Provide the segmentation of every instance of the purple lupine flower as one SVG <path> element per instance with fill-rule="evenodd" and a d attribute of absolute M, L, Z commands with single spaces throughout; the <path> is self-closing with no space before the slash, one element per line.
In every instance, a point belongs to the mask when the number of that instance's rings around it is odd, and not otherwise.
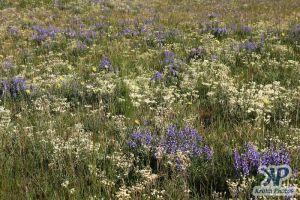
<path fill-rule="evenodd" d="M 234 165 L 235 169 L 237 172 L 241 171 L 243 175 L 249 175 L 251 171 L 257 171 L 259 167 L 259 166 L 264 165 L 264 166 L 275 165 L 286 164 L 290 164 L 290 158 L 289 154 L 284 147 L 279 148 L 281 149 L 277 149 L 272 145 L 265 150 L 264 152 L 260 152 L 255 149 L 254 146 L 250 145 L 251 144 L 246 144 L 245 147 L 245 153 L 241 155 L 235 148 L 234 153 Z"/>
<path fill-rule="evenodd" d="M 261 164 L 265 166 L 268 166 L 271 162 L 272 164 L 272 158 L 270 154 L 268 154 L 264 153 L 262 156 Z"/>
<path fill-rule="evenodd" d="M 276 151 L 272 153 L 273 161 L 273 162 L 275 165 L 279 165 L 281 161 L 281 157 L 280 152 L 276 152 Z"/>
<path fill-rule="evenodd" d="M 136 149 L 137 147 L 137 143 L 134 141 L 130 141 L 129 140 L 128 145 L 131 149 Z"/>
<path fill-rule="evenodd" d="M 206 53 L 204 49 L 205 48 L 200 47 L 196 48 L 191 49 L 191 51 L 190 51 L 188 56 L 188 60 L 195 59 L 195 60 L 203 58 Z"/>
<path fill-rule="evenodd" d="M 139 141 L 143 138 L 143 134 L 140 132 L 134 132 L 131 136 L 132 139 L 138 141 Z"/>
<path fill-rule="evenodd" d="M 200 157 L 203 153 L 203 149 L 202 148 L 197 146 L 196 144 L 192 144 L 191 146 L 191 150 L 192 154 L 191 152 L 192 157 Z"/>
<path fill-rule="evenodd" d="M 13 68 L 16 66 L 11 60 L 6 60 L 2 63 L 2 67 L 6 70 Z"/>
<path fill-rule="evenodd" d="M 127 36 L 135 36 L 137 33 L 131 29 L 129 28 L 124 28 L 126 29 L 122 30 L 120 34 L 126 37 Z"/>
<path fill-rule="evenodd" d="M 2 83 L 2 95 L 6 95 L 6 94 L 10 93 L 10 84 L 8 80 L 3 80 Z"/>
<path fill-rule="evenodd" d="M 176 130 L 177 129 L 173 126 L 170 126 L 167 130 L 166 137 L 165 136 L 163 144 L 165 151 L 166 149 L 167 153 L 173 154 L 176 153 L 177 147 L 178 147 L 177 142 L 176 133 L 177 135 Z"/>
<path fill-rule="evenodd" d="M 86 50 L 87 49 L 87 45 L 83 42 L 78 42 L 77 45 L 77 49 L 80 51 Z"/>
<path fill-rule="evenodd" d="M 57 29 L 59 28 L 52 26 L 47 27 L 49 28 L 45 28 L 38 26 L 33 26 L 32 29 L 37 32 L 33 34 L 32 37 L 33 40 L 39 42 L 46 40 L 48 38 L 52 38 L 53 40 L 60 31 L 60 29 Z"/>
<path fill-rule="evenodd" d="M 229 32 L 227 28 L 225 27 L 215 27 L 217 28 L 213 28 L 213 34 L 216 36 L 223 36 L 228 35 Z"/>
<path fill-rule="evenodd" d="M 26 80 L 24 78 L 16 77 L 17 78 L 13 78 L 12 82 L 12 86 L 13 90 L 12 89 L 13 95 L 15 97 L 22 92 L 23 92 L 27 89 L 26 84 Z"/>
<path fill-rule="evenodd" d="M 144 131 L 137 131 L 133 133 L 132 133 L 129 140 L 128 144 L 131 149 L 137 149 L 139 147 L 143 147 L 141 146 L 147 147 L 151 147 L 152 143 L 153 141 L 154 143 L 154 138 L 151 134 L 150 132 Z"/>
<path fill-rule="evenodd" d="M 144 137 L 145 143 L 147 146 L 151 145 L 153 138 L 151 134 L 150 133 L 146 133 Z"/>
<path fill-rule="evenodd" d="M 240 33 L 246 34 L 250 34 L 252 32 L 252 28 L 248 26 L 242 26 L 240 30 L 242 32 Z"/>
<path fill-rule="evenodd" d="M 255 166 L 253 167 L 258 168 L 260 164 L 260 153 L 254 148 L 255 147 L 249 144 L 246 144 L 246 148 L 247 150 L 246 155 L 252 166 Z"/>
<path fill-rule="evenodd" d="M 288 152 L 284 147 L 283 145 L 280 150 L 280 153 L 281 161 L 284 165 L 285 164 L 289 165 L 291 163 L 290 156 Z"/>
<path fill-rule="evenodd" d="M 164 57 L 164 65 L 166 65 L 174 63 L 175 55 L 173 52 L 169 51 L 166 51 L 163 53 Z"/>
<path fill-rule="evenodd" d="M 17 36 L 19 33 L 19 29 L 17 27 L 11 26 L 10 27 L 9 26 L 7 30 L 8 32 L 11 36 Z"/>
<path fill-rule="evenodd" d="M 206 144 L 203 148 L 203 151 L 206 156 L 207 159 L 210 160 L 213 158 L 213 152 L 211 148 L 207 145 Z"/>
<path fill-rule="evenodd" d="M 156 41 L 161 45 L 165 43 L 166 39 L 166 35 L 164 31 L 162 30 L 161 30 L 157 32 L 156 35 Z"/>
<path fill-rule="evenodd" d="M 96 24 L 95 22 L 95 28 L 98 29 L 102 29 L 106 27 L 105 23 L 101 22 L 97 22 Z"/>
<path fill-rule="evenodd" d="M 96 38 L 96 32 L 92 30 L 81 30 L 79 33 L 79 37 L 83 40 L 88 41 L 86 42 L 91 42 L 92 40 Z"/>
<path fill-rule="evenodd" d="M 2 91 L 2 95 L 10 95 L 14 97 L 16 97 L 21 94 L 25 92 L 27 88 L 26 84 L 26 80 L 23 78 L 19 77 L 15 77 L 11 80 L 3 80 L 2 83 L 2 88 L 0 88 Z"/>
<path fill-rule="evenodd" d="M 203 141 L 201 136 L 199 136 L 196 130 L 189 127 L 186 127 L 182 130 L 177 130 L 174 126 L 170 126 L 167 130 L 166 136 L 163 138 L 162 145 L 167 153 L 170 154 L 174 154 L 179 150 L 184 153 L 190 156 L 191 157 L 201 157 L 203 152 L 208 160 L 212 159 L 213 152 L 210 147 L 203 145 Z"/>
<path fill-rule="evenodd" d="M 58 33 L 60 32 L 60 29 L 54 26 L 49 26 L 47 30 L 46 28 L 47 34 L 48 36 L 52 38 L 54 38 L 57 34 Z"/>
<path fill-rule="evenodd" d="M 241 163 L 242 173 L 246 176 L 248 176 L 250 174 L 249 163 L 249 162 L 246 156 L 244 156 L 241 161 Z"/>
<path fill-rule="evenodd" d="M 244 49 L 247 51 L 255 51 L 260 47 L 254 42 L 246 42 L 244 45 Z"/>
<path fill-rule="evenodd" d="M 163 78 L 162 74 L 159 72 L 157 70 L 151 79 L 152 80 L 157 81 L 161 81 Z"/>
<path fill-rule="evenodd" d="M 74 30 L 69 28 L 67 29 L 66 29 L 63 31 L 64 35 L 68 37 L 73 38 L 77 36 L 77 32 Z"/>
<path fill-rule="evenodd" d="M 143 135 L 141 132 L 133 132 L 135 133 L 131 134 L 131 139 L 128 143 L 130 148 L 135 149 L 137 147 L 139 146 L 137 145 L 142 145 L 142 141 Z"/>
<path fill-rule="evenodd" d="M 234 151 L 234 166 L 236 171 L 239 171 L 241 169 L 241 165 L 242 159 L 240 154 L 236 148 Z"/>
<path fill-rule="evenodd" d="M 109 58 L 105 56 L 101 59 L 101 61 L 99 67 L 100 71 L 101 70 L 113 71 L 113 67 L 111 62 Z"/>
<path fill-rule="evenodd" d="M 152 135 L 151 132 L 145 131 L 137 131 L 131 134 L 128 143 L 129 148 L 135 153 L 138 152 L 137 156 L 139 156 L 140 150 L 144 150 L 144 146 L 145 148 L 151 151 L 149 152 L 158 159 L 160 159 L 165 155 L 175 158 L 173 161 L 177 169 L 180 170 L 183 164 L 179 157 L 177 157 L 177 153 L 179 152 L 186 156 L 190 158 L 202 158 L 208 160 L 212 160 L 213 155 L 213 151 L 208 145 L 204 145 L 202 137 L 198 134 L 197 130 L 191 128 L 187 126 L 184 129 L 180 130 L 173 126 L 169 126 L 164 136 L 160 138 L 157 138 Z"/>

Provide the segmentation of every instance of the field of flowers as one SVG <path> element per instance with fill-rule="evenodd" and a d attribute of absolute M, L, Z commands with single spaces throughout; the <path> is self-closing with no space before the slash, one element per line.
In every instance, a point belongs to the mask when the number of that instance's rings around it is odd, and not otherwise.
<path fill-rule="evenodd" d="M 103 199 L 132 200 L 187 199 L 254 199 L 251 193 L 253 187 L 260 184 L 263 176 L 257 172 L 260 165 L 270 165 L 289 164 L 293 170 L 292 178 L 285 185 L 298 187 L 298 196 L 300 191 L 300 103 L 300 0 L 293 0 L 0 0 L 0 199 Z M 295 194 L 281 199 L 299 199 Z"/>

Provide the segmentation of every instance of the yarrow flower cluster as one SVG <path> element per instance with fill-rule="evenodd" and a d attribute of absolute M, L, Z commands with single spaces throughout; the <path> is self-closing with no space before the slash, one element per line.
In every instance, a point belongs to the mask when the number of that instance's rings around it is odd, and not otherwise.
<path fill-rule="evenodd" d="M 285 148 L 283 146 L 278 149 L 273 145 L 272 145 L 263 151 L 259 151 L 254 145 L 247 143 L 249 144 L 245 144 L 244 149 L 244 153 L 240 153 L 237 149 L 235 149 L 233 154 L 234 160 L 234 165 L 236 172 L 243 174 L 244 176 L 248 176 L 252 173 L 256 173 L 259 167 L 259 166 L 263 165 L 267 166 L 269 165 L 290 164 L 290 158 L 289 154 Z"/>

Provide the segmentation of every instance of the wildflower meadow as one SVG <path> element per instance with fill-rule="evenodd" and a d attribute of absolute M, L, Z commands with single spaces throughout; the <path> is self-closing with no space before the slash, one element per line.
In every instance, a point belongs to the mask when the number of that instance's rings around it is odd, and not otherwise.
<path fill-rule="evenodd" d="M 0 0 L 0 200 L 37 200 L 41 199 L 66 200 L 80 199 L 95 200 L 222 200 L 228 199 L 237 200 L 272 199 L 297 200 L 300 196 L 300 0 L 293 0 Z M 278 196 L 255 196 L 252 189 L 264 183 L 295 189 L 293 194 Z M 272 166 L 289 166 L 280 171 L 290 173 L 288 179 L 281 182 L 286 174 L 272 171 L 267 175 L 281 179 L 264 179 L 261 166 L 266 168 Z"/>

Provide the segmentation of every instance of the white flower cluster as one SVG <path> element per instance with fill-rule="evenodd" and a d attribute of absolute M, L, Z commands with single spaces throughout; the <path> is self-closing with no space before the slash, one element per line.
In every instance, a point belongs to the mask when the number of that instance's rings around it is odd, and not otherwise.
<path fill-rule="evenodd" d="M 10 114 L 11 116 L 10 110 L 5 109 L 4 107 L 0 106 L 0 130 L 7 127 L 10 123 L 11 122 L 11 118 Z"/>
<path fill-rule="evenodd" d="M 70 106 L 70 103 L 66 101 L 68 100 L 65 98 L 61 98 L 54 96 L 49 97 L 45 95 L 43 95 L 35 100 L 34 103 L 35 109 L 44 113 L 50 114 L 50 112 L 61 113 L 63 113 L 69 110 Z"/>
<path fill-rule="evenodd" d="M 243 119 L 248 119 L 250 115 L 254 121 L 261 123 L 262 121 L 267 124 L 270 123 L 271 117 L 275 117 L 276 113 L 280 111 L 281 115 L 277 122 L 282 126 L 286 126 L 290 123 L 291 117 L 291 113 L 297 105 L 296 100 L 299 96 L 299 90 L 284 88 L 278 81 L 268 84 L 257 84 L 256 82 L 244 83 L 237 83 L 231 74 L 230 68 L 223 64 L 212 61 L 205 60 L 200 62 L 198 61 L 192 62 L 190 68 L 186 69 L 183 75 L 183 82 L 182 87 L 195 88 L 199 83 L 203 86 L 208 88 L 208 92 L 207 95 L 212 102 L 218 103 L 227 108 L 232 115 L 237 115 Z"/>
<path fill-rule="evenodd" d="M 135 155 L 131 154 L 129 156 L 124 153 L 120 151 L 115 151 L 112 156 L 107 156 L 107 159 L 110 159 L 113 163 L 114 166 L 116 166 L 118 170 L 122 172 L 122 176 L 126 176 L 128 175 L 130 170 L 133 166 L 133 160 L 134 156 Z"/>
<path fill-rule="evenodd" d="M 229 191 L 232 196 L 232 198 L 237 199 L 241 198 L 242 197 L 247 197 L 247 194 L 251 191 L 252 187 L 252 183 L 255 181 L 255 177 L 243 177 L 242 180 L 231 180 L 229 179 L 225 181 L 227 182 L 229 189 Z"/>
<path fill-rule="evenodd" d="M 140 182 L 138 182 L 132 186 L 128 187 L 127 188 L 124 184 L 116 193 L 116 198 L 121 200 L 126 199 L 134 199 L 135 196 L 139 197 L 138 196 L 143 193 L 148 189 L 148 191 L 153 184 L 154 184 L 158 177 L 158 175 L 152 173 L 152 171 L 150 168 L 147 168 L 139 170 L 137 172 L 141 177 Z M 152 191 L 151 195 L 156 197 L 160 197 L 158 198 L 161 199 L 164 192 L 160 192 L 156 191 L 154 192 Z"/>
<path fill-rule="evenodd" d="M 75 164 L 78 164 L 84 160 L 89 158 L 95 154 L 96 153 L 97 153 L 100 148 L 100 147 L 99 143 L 94 143 L 92 139 L 92 133 L 84 131 L 82 124 L 76 124 L 72 131 L 68 137 L 64 138 L 60 136 L 54 136 L 50 137 L 50 141 L 49 141 L 53 148 L 53 152 L 51 156 L 51 162 L 49 165 L 54 167 L 55 166 L 59 166 L 63 163 L 65 163 L 65 159 L 68 158 L 72 159 Z"/>
<path fill-rule="evenodd" d="M 114 93 L 117 85 L 118 80 L 115 74 L 111 73 L 99 72 L 101 73 L 95 73 L 91 79 L 92 80 L 84 85 L 87 91 L 88 92 L 93 93 L 99 95 L 110 95 Z"/>

